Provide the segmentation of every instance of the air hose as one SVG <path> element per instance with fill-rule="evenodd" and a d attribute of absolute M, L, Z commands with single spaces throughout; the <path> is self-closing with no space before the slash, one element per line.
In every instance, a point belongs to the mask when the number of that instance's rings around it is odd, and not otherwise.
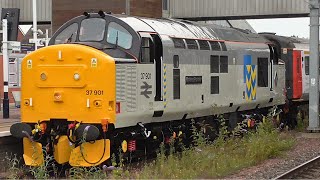
<path fill-rule="evenodd" d="M 103 132 L 103 136 L 104 144 L 103 153 L 101 157 L 98 161 L 94 162 L 89 162 L 89 161 L 85 159 L 85 157 L 83 153 L 82 146 L 82 144 L 80 144 L 80 151 L 83 158 L 85 162 L 87 162 L 89 164 L 95 164 L 101 161 L 103 158 L 105 154 L 106 144 L 106 134 L 107 133 Z M 90 128 L 90 126 L 86 126 L 86 128 L 84 130 L 83 135 L 83 139 L 85 139 L 85 137 L 89 128 Z"/>

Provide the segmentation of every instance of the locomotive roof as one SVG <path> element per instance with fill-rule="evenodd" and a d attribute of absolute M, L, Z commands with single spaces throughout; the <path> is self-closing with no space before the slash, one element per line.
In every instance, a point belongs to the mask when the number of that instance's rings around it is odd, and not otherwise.
<path fill-rule="evenodd" d="M 118 14 L 105 14 L 104 18 L 113 21 L 117 22 L 121 21 L 128 25 L 133 31 L 140 32 L 153 32 L 157 33 L 161 35 L 167 35 L 171 37 L 184 38 L 195 39 L 218 40 L 246 42 L 265 43 L 269 43 L 269 41 L 259 35 L 260 34 L 253 33 L 248 30 L 244 30 L 235 28 L 225 27 L 213 24 L 208 24 L 200 23 L 177 19 L 159 18 L 151 18 L 130 16 Z M 86 18 L 85 15 L 81 15 L 70 20 L 57 30 L 57 34 L 74 22 L 80 21 Z M 89 18 L 95 18 L 99 17 L 103 18 L 97 13 L 90 13 L 90 17 L 86 17 Z M 57 36 L 55 34 L 53 37 Z"/>
<path fill-rule="evenodd" d="M 153 18 L 139 17 L 119 15 L 114 16 L 118 18 L 125 22 L 130 26 L 137 32 L 142 31 L 156 32 L 161 35 L 167 35 L 171 37 L 184 38 L 198 39 L 217 40 L 238 41 L 245 42 L 261 42 L 265 44 L 266 40 L 257 34 L 253 33 L 248 30 L 244 30 L 235 28 L 225 27 L 219 25 L 199 23 L 195 22 L 178 19 L 158 18 L 157 19 Z"/>

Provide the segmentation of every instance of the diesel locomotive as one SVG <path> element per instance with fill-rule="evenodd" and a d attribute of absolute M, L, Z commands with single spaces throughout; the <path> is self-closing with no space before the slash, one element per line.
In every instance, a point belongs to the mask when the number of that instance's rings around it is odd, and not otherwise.
<path fill-rule="evenodd" d="M 21 64 L 22 74 L 21 97 L 21 123 L 14 124 L 10 130 L 14 136 L 23 138 L 25 165 L 40 166 L 44 161 L 44 152 L 53 155 L 56 163 L 74 166 L 91 166 L 100 165 L 110 160 L 112 153 L 117 153 L 119 149 L 125 154 L 132 154 L 155 148 L 159 142 L 167 142 L 171 138 L 187 138 L 191 119 L 204 121 L 213 126 L 217 115 L 222 114 L 229 116 L 285 104 L 286 98 L 285 75 L 285 63 L 281 60 L 275 43 L 261 35 L 238 29 L 174 19 L 156 19 L 101 13 L 85 13 L 67 22 L 54 33 L 48 46 L 37 50 L 27 55 Z"/>

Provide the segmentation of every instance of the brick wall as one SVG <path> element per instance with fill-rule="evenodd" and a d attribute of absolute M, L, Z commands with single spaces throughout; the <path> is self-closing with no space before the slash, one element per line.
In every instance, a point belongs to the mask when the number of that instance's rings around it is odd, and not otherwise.
<path fill-rule="evenodd" d="M 83 14 L 83 12 L 97 12 L 100 10 L 107 12 L 111 12 L 115 14 L 120 14 L 126 12 L 126 0 L 78 0 L 74 1 L 68 0 L 53 0 L 52 3 L 52 32 L 54 32 L 63 24 L 69 20 L 75 17 Z M 130 0 L 130 9 L 131 15 L 149 17 L 162 17 L 162 0 Z"/>
<path fill-rule="evenodd" d="M 130 9 L 131 15 L 137 16 L 150 17 L 162 17 L 162 0 L 130 0 Z"/>
<path fill-rule="evenodd" d="M 68 0 L 56 0 L 52 1 L 52 27 L 53 31 L 51 32 L 54 32 L 63 24 L 67 21 L 75 17 L 83 14 L 83 12 L 97 12 L 100 10 L 107 12 L 111 11 L 113 13 L 125 13 L 126 5 L 126 0 L 78 0 L 74 1 Z"/>

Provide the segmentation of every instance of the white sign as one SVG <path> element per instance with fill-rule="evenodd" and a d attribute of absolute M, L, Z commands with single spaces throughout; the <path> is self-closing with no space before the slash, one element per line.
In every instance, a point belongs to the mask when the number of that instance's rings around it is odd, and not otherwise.
<path fill-rule="evenodd" d="M 19 78 L 18 75 L 19 71 L 18 73 L 18 58 L 9 58 L 9 86 L 12 87 L 17 87 L 18 85 Z"/>
<path fill-rule="evenodd" d="M 314 86 L 315 86 L 316 80 L 315 82 L 315 78 L 311 78 L 311 85 Z"/>
<path fill-rule="evenodd" d="M 287 54 L 287 48 L 283 48 L 283 54 Z"/>
<path fill-rule="evenodd" d="M 9 50 L 16 51 L 21 51 L 21 42 L 15 41 L 8 41 L 9 43 Z"/>

